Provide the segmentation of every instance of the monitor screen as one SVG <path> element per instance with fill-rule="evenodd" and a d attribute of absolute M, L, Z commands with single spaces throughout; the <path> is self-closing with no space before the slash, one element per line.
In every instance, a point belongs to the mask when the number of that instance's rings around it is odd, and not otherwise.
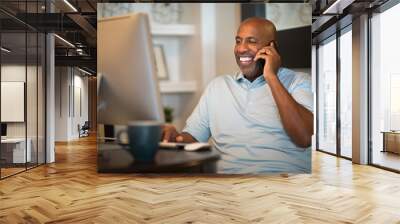
<path fill-rule="evenodd" d="M 98 21 L 97 30 L 98 44 L 98 71 L 100 75 L 98 86 L 98 124 L 125 125 L 130 121 L 141 120 L 155 120 L 164 122 L 164 117 L 156 72 L 155 59 L 149 22 L 147 15 L 143 13 L 135 13 L 122 16 L 105 18 Z"/>
<path fill-rule="evenodd" d="M 7 124 L 5 123 L 1 123 L 1 136 L 7 136 Z"/>

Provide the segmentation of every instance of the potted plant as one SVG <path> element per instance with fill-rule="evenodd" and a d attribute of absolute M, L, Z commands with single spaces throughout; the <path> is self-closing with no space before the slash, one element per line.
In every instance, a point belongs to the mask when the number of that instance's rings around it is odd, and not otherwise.
<path fill-rule="evenodd" d="M 166 106 L 165 108 L 164 106 L 164 111 L 165 119 L 167 123 L 172 123 L 173 119 L 173 108 L 171 107 Z"/>

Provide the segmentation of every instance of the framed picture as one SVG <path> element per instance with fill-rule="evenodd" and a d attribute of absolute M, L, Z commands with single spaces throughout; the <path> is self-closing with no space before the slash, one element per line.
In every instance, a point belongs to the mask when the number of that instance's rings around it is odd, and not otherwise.
<path fill-rule="evenodd" d="M 168 70 L 166 64 L 164 52 L 163 47 L 162 45 L 155 44 L 157 45 L 154 45 L 154 52 L 156 63 L 156 67 L 158 78 L 161 80 L 167 80 L 168 78 Z"/>

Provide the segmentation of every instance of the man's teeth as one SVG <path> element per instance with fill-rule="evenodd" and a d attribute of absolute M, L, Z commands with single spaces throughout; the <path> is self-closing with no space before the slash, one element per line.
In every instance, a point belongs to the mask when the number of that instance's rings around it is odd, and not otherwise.
<path fill-rule="evenodd" d="M 252 57 L 241 57 L 239 58 L 241 62 L 248 62 L 252 60 Z"/>

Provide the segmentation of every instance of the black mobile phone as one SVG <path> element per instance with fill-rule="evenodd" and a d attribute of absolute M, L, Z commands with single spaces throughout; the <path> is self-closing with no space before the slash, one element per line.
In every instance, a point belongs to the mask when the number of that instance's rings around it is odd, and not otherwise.
<path fill-rule="evenodd" d="M 259 58 L 256 62 L 256 66 L 259 68 L 263 69 L 265 65 L 265 59 L 261 58 Z"/>

